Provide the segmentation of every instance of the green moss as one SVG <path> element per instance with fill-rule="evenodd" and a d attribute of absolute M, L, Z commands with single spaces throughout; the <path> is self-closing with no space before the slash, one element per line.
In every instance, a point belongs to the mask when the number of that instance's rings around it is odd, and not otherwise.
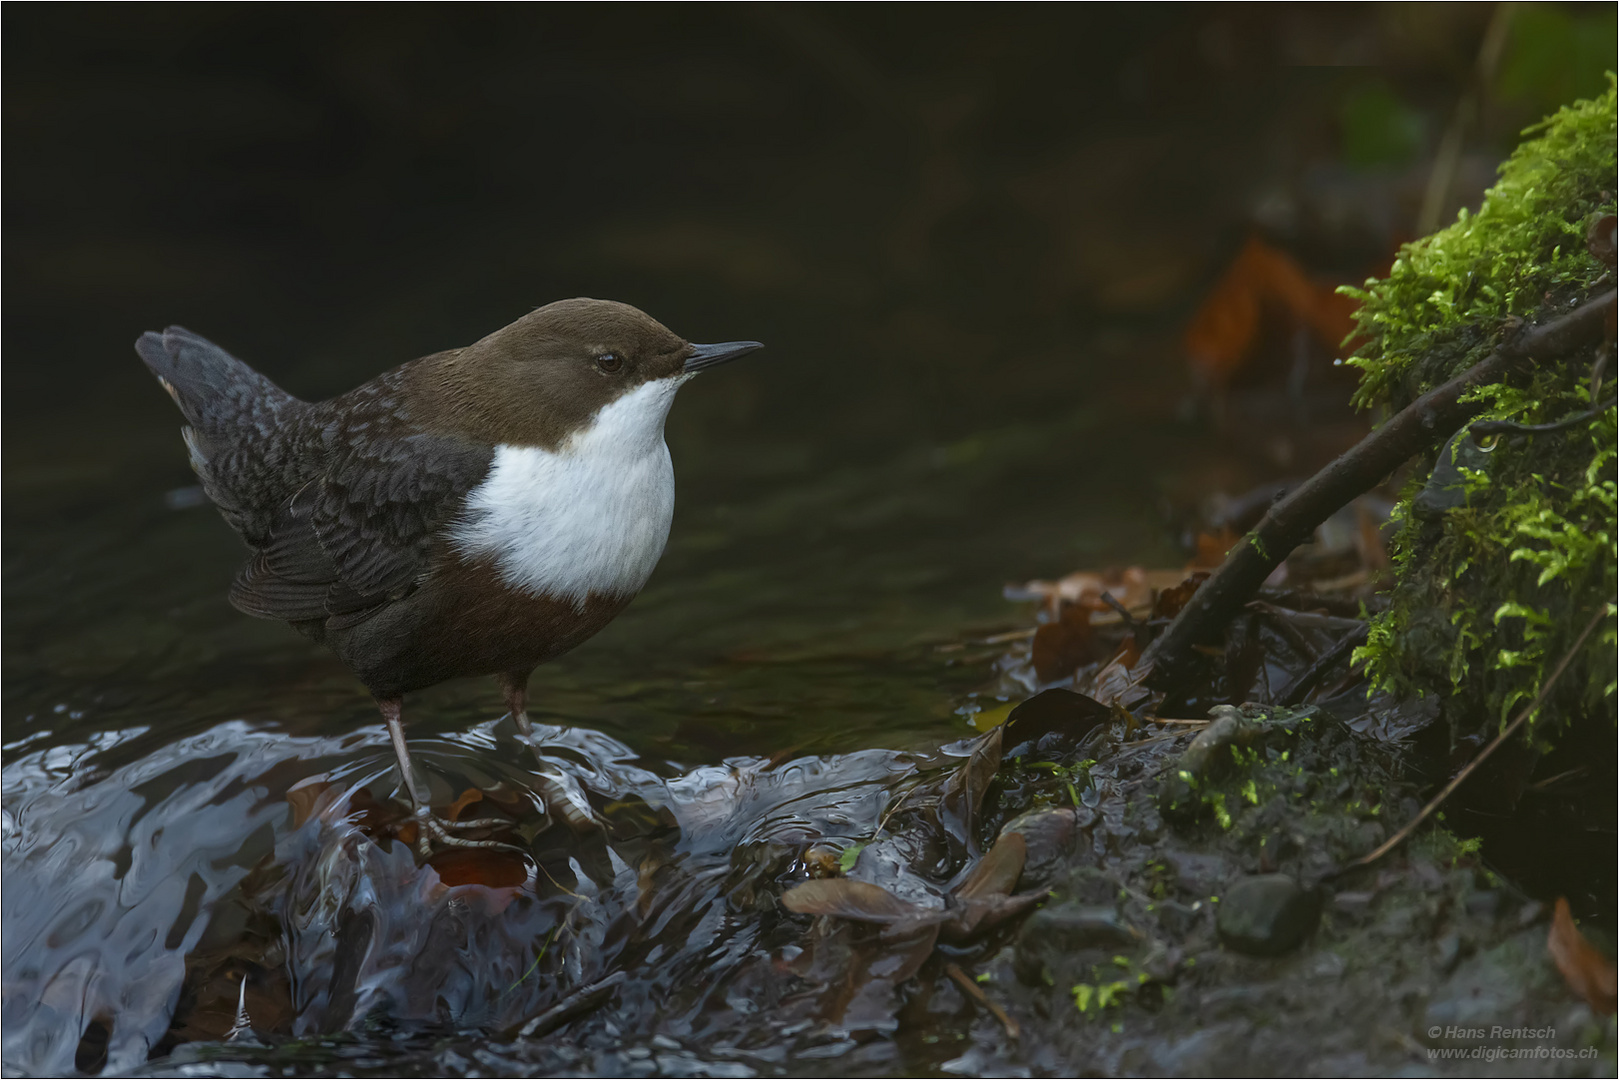
<path fill-rule="evenodd" d="M 1501 168 L 1501 178 L 1475 215 L 1463 210 L 1452 226 L 1403 247 L 1386 280 L 1369 280 L 1364 290 L 1344 289 L 1363 302 L 1357 318 L 1364 344 L 1348 362 L 1364 371 L 1357 404 L 1390 403 L 1399 408 L 1422 391 L 1466 369 L 1488 353 L 1506 316 L 1531 317 L 1586 295 L 1606 271 L 1586 250 L 1585 237 L 1592 220 L 1614 210 L 1615 153 L 1615 97 L 1610 79 L 1610 91 L 1601 97 L 1569 106 L 1525 133 L 1541 133 L 1521 145 Z"/>
<path fill-rule="evenodd" d="M 1413 505 L 1444 449 L 1419 464 L 1395 509 L 1400 528 L 1391 548 L 1397 572 L 1389 609 L 1373 621 L 1366 646 L 1356 652 L 1378 684 L 1401 693 L 1438 693 L 1463 707 L 1450 709 L 1453 724 L 1500 723 L 1538 693 L 1547 675 L 1591 617 L 1615 596 L 1619 530 L 1615 524 L 1616 426 L 1612 408 L 1593 422 L 1555 433 L 1510 437 L 1453 465 L 1465 497 L 1444 512 L 1417 514 Z M 1356 403 L 1397 409 L 1487 356 L 1516 318 L 1538 323 L 1557 317 L 1609 284 L 1606 269 L 1585 247 L 1590 224 L 1615 209 L 1615 91 L 1611 73 L 1607 94 L 1566 107 L 1536 127 L 1508 161 L 1477 214 L 1462 213 L 1450 227 L 1404 247 L 1387 278 L 1348 292 L 1361 300 L 1358 352 L 1349 362 L 1363 371 Z M 1526 385 L 1489 385 L 1472 392 L 1487 417 L 1541 424 L 1587 410 L 1590 352 L 1541 366 Z M 1595 710 L 1614 694 L 1615 629 L 1611 621 L 1589 640 L 1552 699 L 1558 717 Z"/>

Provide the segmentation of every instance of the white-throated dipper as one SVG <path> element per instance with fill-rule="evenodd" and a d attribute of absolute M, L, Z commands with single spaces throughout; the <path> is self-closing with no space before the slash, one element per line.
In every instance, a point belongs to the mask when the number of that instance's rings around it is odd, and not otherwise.
<path fill-rule="evenodd" d="M 297 399 L 211 342 L 178 326 L 142 335 L 135 349 L 182 410 L 191 462 L 206 493 L 252 551 L 229 592 L 230 603 L 251 616 L 283 620 L 331 649 L 374 695 L 387 725 L 426 849 L 428 832 L 446 844 L 457 844 L 416 787 L 401 720 L 402 695 L 458 676 L 495 675 L 519 730 L 530 735 L 525 696 L 531 671 L 596 634 L 640 592 L 664 550 L 672 516 L 675 484 L 663 426 L 677 389 L 697 373 L 763 347 L 755 341 L 692 345 L 634 307 L 618 302 L 571 298 L 542 307 L 475 343 L 408 362 L 342 395 L 319 403 Z"/>

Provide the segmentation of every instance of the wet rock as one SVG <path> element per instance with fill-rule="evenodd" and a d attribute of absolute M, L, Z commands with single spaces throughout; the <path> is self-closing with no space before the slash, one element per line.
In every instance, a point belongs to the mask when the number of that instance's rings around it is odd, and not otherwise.
<path fill-rule="evenodd" d="M 1516 926 L 1521 929 L 1533 925 L 1541 920 L 1545 915 L 1547 909 L 1545 904 L 1539 901 L 1530 901 L 1519 910 L 1516 917 Z"/>
<path fill-rule="evenodd" d="M 1499 915 L 1502 905 L 1502 893 L 1498 890 L 1479 890 L 1466 895 L 1465 908 L 1469 915 L 1492 920 Z"/>
<path fill-rule="evenodd" d="M 1049 980 L 1053 959 L 1090 951 L 1112 955 L 1135 948 L 1143 941 L 1143 935 L 1122 919 L 1115 908 L 1101 906 L 1055 905 L 1034 912 L 1025 922 L 1018 936 L 1014 951 L 1014 968 L 1020 979 L 1029 985 L 1037 985 Z"/>
<path fill-rule="evenodd" d="M 1531 929 L 1462 960 L 1445 980 L 1437 985 L 1427 1002 L 1422 1021 L 1424 1029 L 1446 1031 L 1455 1027 L 1487 1028 L 1491 1025 L 1518 1026 L 1524 987 L 1530 984 L 1532 970 L 1544 970 L 1544 934 Z"/>
<path fill-rule="evenodd" d="M 1386 832 L 1383 825 L 1376 821 L 1364 821 L 1359 824 L 1356 829 L 1354 842 L 1357 848 L 1368 851 L 1375 849 L 1385 838 Z"/>
<path fill-rule="evenodd" d="M 1322 950 L 1311 959 L 1304 968 L 1312 978 L 1334 981 L 1343 977 L 1348 966 L 1343 957 L 1329 950 Z"/>
<path fill-rule="evenodd" d="M 1031 882 L 1043 881 L 1054 867 L 1062 865 L 1064 860 L 1072 854 L 1078 842 L 1078 831 L 1094 823 L 1097 814 L 1087 808 L 1043 807 L 1022 814 L 1003 827 L 1000 834 L 1002 838 L 1015 833 L 1025 839 L 1027 853 L 1024 868 L 1025 878 Z"/>
<path fill-rule="evenodd" d="M 1442 936 L 1434 945 L 1434 965 L 1437 970 L 1447 975 L 1454 971 L 1463 956 L 1465 944 L 1457 933 L 1452 932 Z"/>
<path fill-rule="evenodd" d="M 1200 993 L 1197 1002 L 1200 1014 L 1216 1020 L 1245 1017 L 1260 1020 L 1273 1016 L 1277 1013 L 1280 997 L 1271 985 L 1256 983 L 1210 988 Z"/>
<path fill-rule="evenodd" d="M 1199 901 L 1189 904 L 1174 900 L 1166 900 L 1157 904 L 1158 922 L 1164 933 L 1175 939 L 1183 939 L 1195 932 L 1208 918 L 1208 904 L 1204 901 Z"/>
<path fill-rule="evenodd" d="M 1278 956 L 1298 946 L 1315 928 L 1319 915 L 1319 900 L 1284 873 L 1248 877 L 1234 884 L 1222 898 L 1216 922 L 1221 941 L 1228 948 L 1253 956 Z"/>
<path fill-rule="evenodd" d="M 1166 861 L 1174 868 L 1176 884 L 1182 889 L 1195 895 L 1204 897 L 1218 892 L 1230 875 L 1230 863 L 1219 854 L 1176 851 L 1168 855 Z"/>
<path fill-rule="evenodd" d="M 1158 809 L 1166 820 L 1185 822 L 1197 817 L 1202 808 L 1201 785 L 1225 772 L 1232 763 L 1230 748 L 1241 743 L 1255 725 L 1243 719 L 1239 711 L 1231 706 L 1217 706 L 1209 711 L 1213 721 L 1198 734 L 1166 776 L 1160 787 Z"/>
<path fill-rule="evenodd" d="M 1356 920 L 1363 920 L 1370 915 L 1377 895 L 1374 891 L 1368 890 L 1339 892 L 1332 897 L 1331 905 L 1334 912 Z"/>

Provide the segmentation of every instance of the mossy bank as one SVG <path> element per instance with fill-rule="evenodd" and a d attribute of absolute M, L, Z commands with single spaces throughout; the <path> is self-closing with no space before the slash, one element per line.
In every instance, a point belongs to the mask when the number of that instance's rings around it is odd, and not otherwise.
<path fill-rule="evenodd" d="M 1485 419 L 1541 424 L 1573 417 L 1605 402 L 1590 418 L 1553 432 L 1474 438 L 1466 430 L 1414 468 L 1396 510 L 1392 604 L 1373 620 L 1367 644 L 1357 652 L 1375 682 L 1402 694 L 1440 695 L 1455 735 L 1493 730 L 1532 700 L 1593 616 L 1608 613 L 1531 721 L 1542 744 L 1579 717 L 1614 716 L 1616 548 L 1614 367 L 1609 344 L 1565 357 L 1546 358 L 1526 382 L 1483 386 L 1473 393 Z M 1557 318 L 1612 284 L 1613 270 L 1587 246 L 1591 227 L 1615 210 L 1615 92 L 1611 73 L 1607 94 L 1564 108 L 1529 131 L 1475 215 L 1464 211 L 1450 227 L 1403 247 L 1387 277 L 1350 292 L 1362 301 L 1355 364 L 1362 373 L 1358 404 L 1398 408 L 1483 359 L 1520 321 L 1540 323 Z"/>

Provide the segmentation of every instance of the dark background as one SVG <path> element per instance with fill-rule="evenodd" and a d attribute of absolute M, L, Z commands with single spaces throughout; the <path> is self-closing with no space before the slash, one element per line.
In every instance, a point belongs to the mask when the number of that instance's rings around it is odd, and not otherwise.
<path fill-rule="evenodd" d="M 1001 419 L 1056 408 L 1107 374 L 1106 332 L 1177 323 L 1248 230 L 1263 224 L 1322 269 L 1351 277 L 1409 233 L 1411 190 L 1469 76 L 1491 6 L 587 6 L 15 6 L 5 13 L 5 410 L 9 422 L 93 400 L 99 421 L 133 432 L 170 417 L 128 349 L 138 331 L 176 321 L 214 337 L 307 397 L 329 394 L 414 355 L 466 342 L 555 297 L 593 294 L 633 301 L 693 339 L 762 337 L 770 356 L 677 413 L 676 429 L 767 425 L 779 445 L 818 455 L 830 421 L 846 446 L 956 436 L 984 422 L 987 392 Z M 1545 107 L 1597 89 L 1612 47 L 1610 7 L 1521 12 L 1501 86 L 1473 143 L 1489 159 Z M 7 425 L 7 456 L 63 458 L 71 448 L 38 446 L 28 423 Z M 1314 230 L 1295 206 L 1339 200 Z"/>

